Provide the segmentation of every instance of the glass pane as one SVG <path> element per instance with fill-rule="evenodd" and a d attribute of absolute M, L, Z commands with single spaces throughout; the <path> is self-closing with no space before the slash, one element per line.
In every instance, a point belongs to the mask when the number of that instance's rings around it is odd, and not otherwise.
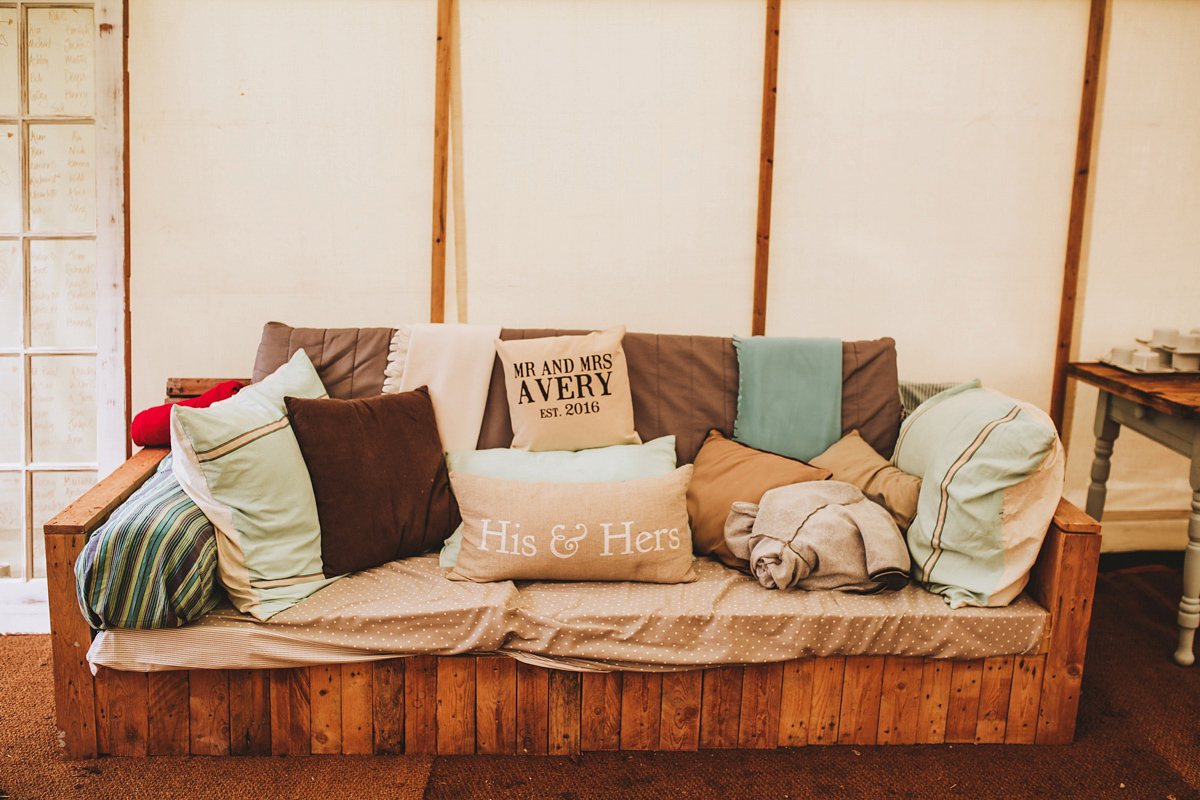
<path fill-rule="evenodd" d="M 96 458 L 96 443 L 95 356 L 37 356 L 30 358 L 32 433 L 32 458 L 35 463 L 93 462 Z"/>
<path fill-rule="evenodd" d="M 94 127 L 90 124 L 43 124 L 29 126 L 29 165 L 30 229 L 35 232 L 89 232 L 95 230 L 95 203 L 96 181 L 94 161 Z"/>
<path fill-rule="evenodd" d="M 21 577 L 24 561 L 24 527 L 23 520 L 24 494 L 21 483 L 21 472 L 0 472 L 0 578 L 9 577 Z"/>
<path fill-rule="evenodd" d="M 88 116 L 94 113 L 94 67 L 93 12 L 89 9 L 31 8 L 27 11 L 28 100 L 29 113 L 34 115 L 57 114 Z"/>
<path fill-rule="evenodd" d="M 18 233 L 21 228 L 21 205 L 18 126 L 14 125 L 0 125 L 0 233 Z"/>
<path fill-rule="evenodd" d="M 0 347 L 19 347 L 22 342 L 22 266 L 19 242 L 11 240 L 0 240 Z"/>
<path fill-rule="evenodd" d="M 23 462 L 22 447 L 21 443 L 23 395 L 20 368 L 20 356 L 0 356 L 0 463 L 14 464 Z"/>
<path fill-rule="evenodd" d="M 33 476 L 33 516 L 34 572 L 33 577 L 38 578 L 45 577 L 45 553 L 43 527 L 46 521 L 57 514 L 95 485 L 97 479 L 95 471 L 36 473 Z"/>
<path fill-rule="evenodd" d="M 0 7 L 0 114 L 15 116 L 18 112 L 18 45 L 17 37 L 18 29 L 16 7 Z"/>
<path fill-rule="evenodd" d="M 36 347 L 90 347 L 95 345 L 95 242 L 90 240 L 68 240 L 38 241 L 30 241 L 30 345 Z"/>

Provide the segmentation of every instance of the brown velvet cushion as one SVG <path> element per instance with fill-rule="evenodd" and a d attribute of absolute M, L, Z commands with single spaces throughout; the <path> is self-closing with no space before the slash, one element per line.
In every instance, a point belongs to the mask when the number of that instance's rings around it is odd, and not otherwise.
<path fill-rule="evenodd" d="M 904 472 L 891 464 L 866 443 L 855 429 L 812 460 L 812 465 L 831 471 L 834 480 L 849 483 L 861 489 L 866 497 L 887 509 L 901 530 L 906 532 L 916 513 L 921 479 Z"/>
<path fill-rule="evenodd" d="M 724 536 L 725 523 L 734 502 L 743 501 L 758 503 L 767 490 L 804 481 L 829 479 L 830 472 L 793 459 L 757 450 L 728 439 L 715 429 L 709 433 L 694 462 L 695 469 L 687 494 L 688 511 L 692 527 L 693 546 L 696 552 L 714 554 L 729 566 L 745 569 L 749 563 L 733 555 L 727 547 Z"/>
<path fill-rule="evenodd" d="M 311 477 L 321 531 L 321 544 L 325 575 L 332 576 L 366 569 L 441 546 L 460 521 L 459 510 L 450 489 L 448 474 L 428 389 L 421 387 L 413 391 L 351 400 L 285 398 L 292 427 Z"/>

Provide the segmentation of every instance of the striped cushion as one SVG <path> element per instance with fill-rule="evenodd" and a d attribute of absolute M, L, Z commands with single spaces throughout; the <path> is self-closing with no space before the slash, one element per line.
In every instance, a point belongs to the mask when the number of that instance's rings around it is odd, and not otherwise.
<path fill-rule="evenodd" d="M 89 540 L 75 566 L 79 607 L 93 628 L 169 628 L 181 626 L 216 607 L 225 596 L 216 577 L 217 551 L 213 525 L 181 488 L 171 469 L 171 459 L 168 455 L 155 474 L 127 500 Z"/>

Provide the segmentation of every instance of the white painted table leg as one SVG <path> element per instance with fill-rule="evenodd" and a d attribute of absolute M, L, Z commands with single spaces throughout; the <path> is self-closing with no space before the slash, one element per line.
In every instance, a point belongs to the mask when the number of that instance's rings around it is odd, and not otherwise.
<path fill-rule="evenodd" d="M 1192 453 L 1191 481 L 1193 492 L 1188 530 L 1189 541 L 1185 551 L 1183 569 L 1183 595 L 1179 604 L 1178 623 L 1180 627 L 1179 646 L 1173 657 L 1178 664 L 1186 666 L 1193 664 L 1195 659 L 1193 645 L 1196 630 L 1200 625 L 1200 439 L 1198 439 Z"/>
<path fill-rule="evenodd" d="M 1091 470 L 1091 483 L 1088 490 L 1085 510 L 1087 514 L 1097 521 L 1101 520 L 1106 497 L 1106 483 L 1110 473 L 1113 448 L 1115 440 L 1120 432 L 1120 425 L 1109 418 L 1108 412 L 1111 395 L 1101 390 L 1098 398 L 1094 429 L 1096 438 L 1095 456 Z"/>

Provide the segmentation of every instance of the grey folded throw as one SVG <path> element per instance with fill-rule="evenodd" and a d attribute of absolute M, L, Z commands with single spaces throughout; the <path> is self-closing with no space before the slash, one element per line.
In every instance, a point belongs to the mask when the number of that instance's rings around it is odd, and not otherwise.
<path fill-rule="evenodd" d="M 890 514 L 881 506 L 867 499 L 857 487 L 833 480 L 804 482 L 767 491 L 759 503 L 735 502 L 726 523 L 725 537 L 732 554 L 749 561 L 752 574 L 766 588 L 831 589 L 860 593 L 899 589 L 906 585 L 910 572 L 910 558 L 906 543 Z"/>

